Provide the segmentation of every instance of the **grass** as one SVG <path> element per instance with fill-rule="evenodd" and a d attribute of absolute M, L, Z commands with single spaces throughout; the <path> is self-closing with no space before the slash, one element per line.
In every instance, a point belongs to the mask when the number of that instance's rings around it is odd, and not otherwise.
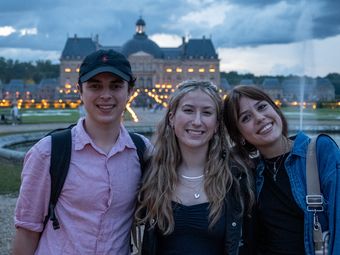
<path fill-rule="evenodd" d="M 22 124 L 31 124 L 54 123 L 76 123 L 79 117 L 78 110 L 67 109 L 62 112 L 68 115 L 56 115 L 56 110 L 29 110 L 23 109 L 19 111 L 21 114 L 26 113 L 22 117 Z M 0 157 L 0 194 L 18 193 L 20 185 L 20 179 L 22 167 L 22 162 L 15 162 L 4 159 Z M 0 114 L 10 115 L 10 109 L 0 108 Z M 125 113 L 124 120 L 131 119 L 130 113 Z M 42 114 L 39 116 L 29 115 L 33 112 L 36 114 Z"/>
<path fill-rule="evenodd" d="M 331 109 L 329 108 L 323 108 L 312 110 L 314 109 L 306 108 L 308 109 L 303 109 L 303 117 L 304 119 L 325 120 L 332 120 L 339 119 L 340 115 L 340 108 Z M 286 108 L 282 108 L 282 110 L 287 118 L 290 119 L 299 119 L 300 113 L 300 109 L 297 107 L 284 107 Z"/>
<path fill-rule="evenodd" d="M 18 193 L 20 185 L 21 179 L 20 181 L 22 167 L 22 163 L 10 161 L 5 159 L 0 158 L 0 166 L 1 164 L 0 173 L 0 195 L 4 194 L 17 193 Z"/>
<path fill-rule="evenodd" d="M 49 109 L 45 110 L 27 109 L 22 109 L 21 108 L 20 113 L 22 116 L 22 124 L 35 124 L 58 123 L 76 123 L 79 118 L 79 113 L 77 109 L 69 109 L 59 110 Z M 10 116 L 10 109 L 8 108 L 0 108 L 0 114 L 5 114 L 6 116 Z M 124 120 L 129 120 L 131 119 L 131 115 L 127 112 L 125 112 Z"/>

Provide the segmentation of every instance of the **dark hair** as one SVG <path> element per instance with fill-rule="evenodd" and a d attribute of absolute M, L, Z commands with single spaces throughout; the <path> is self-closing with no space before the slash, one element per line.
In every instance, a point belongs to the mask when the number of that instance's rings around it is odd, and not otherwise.
<path fill-rule="evenodd" d="M 243 97 L 247 97 L 251 99 L 261 101 L 265 101 L 269 103 L 277 113 L 280 117 L 283 125 L 282 134 L 287 138 L 288 130 L 288 126 L 287 121 L 279 107 L 273 101 L 268 94 L 267 94 L 259 88 L 254 86 L 241 85 L 233 88 L 228 94 L 224 101 L 223 119 L 231 140 L 234 143 L 236 151 L 242 154 L 240 155 L 244 158 L 250 157 L 248 156 L 257 152 L 257 150 L 254 145 L 251 144 L 246 141 L 244 141 L 242 136 L 237 125 L 239 119 L 240 103 L 240 99 Z"/>

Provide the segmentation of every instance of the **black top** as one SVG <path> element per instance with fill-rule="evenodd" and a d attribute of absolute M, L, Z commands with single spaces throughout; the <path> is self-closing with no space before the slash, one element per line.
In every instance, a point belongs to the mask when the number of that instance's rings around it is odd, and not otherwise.
<path fill-rule="evenodd" d="M 160 255 L 206 255 L 206 254 L 213 255 L 219 255 L 224 253 L 225 216 L 223 212 L 217 223 L 210 229 L 208 220 L 209 210 L 209 203 L 204 203 L 190 206 L 186 206 L 172 201 L 172 204 L 174 215 L 175 226 L 174 231 L 170 235 L 164 236 L 158 232 L 159 238 L 159 244 L 157 254 Z"/>
<path fill-rule="evenodd" d="M 304 223 L 303 212 L 297 205 L 293 197 L 290 183 L 284 164 L 278 164 L 278 171 L 274 171 L 272 162 L 276 162 L 285 161 L 288 155 L 288 153 L 281 158 L 277 157 L 266 161 L 266 167 L 264 171 L 264 183 L 259 197 L 257 214 L 258 212 L 258 242 L 259 254 L 283 255 L 294 254 L 305 254 L 304 243 Z M 276 178 L 274 178 L 274 172 L 276 172 Z"/>

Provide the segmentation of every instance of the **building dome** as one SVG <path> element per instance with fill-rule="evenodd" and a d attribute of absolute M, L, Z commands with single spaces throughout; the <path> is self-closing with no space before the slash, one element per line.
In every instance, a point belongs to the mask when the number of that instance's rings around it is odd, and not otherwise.
<path fill-rule="evenodd" d="M 161 49 L 160 48 L 156 43 L 149 39 L 147 37 L 145 34 L 135 34 L 133 38 L 125 43 L 122 47 L 122 54 L 123 54 L 127 57 L 131 56 L 130 55 L 135 53 L 141 51 L 145 52 L 151 55 L 155 58 L 163 58 L 163 54 Z"/>
<path fill-rule="evenodd" d="M 163 53 L 159 46 L 153 41 L 149 39 L 145 32 L 145 21 L 141 18 L 139 18 L 136 23 L 136 33 L 131 40 L 127 41 L 122 47 L 122 54 L 123 54 L 127 57 L 128 57 L 132 54 L 142 51 L 147 53 L 151 55 L 155 58 L 163 58 Z"/>
<path fill-rule="evenodd" d="M 144 20 L 141 18 L 139 18 L 136 23 L 136 26 L 145 26 L 146 25 Z"/>

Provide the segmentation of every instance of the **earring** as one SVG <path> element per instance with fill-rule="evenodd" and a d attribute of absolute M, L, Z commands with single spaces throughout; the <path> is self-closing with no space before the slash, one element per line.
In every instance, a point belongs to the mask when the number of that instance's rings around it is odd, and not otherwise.
<path fill-rule="evenodd" d="M 241 144 L 243 147 L 246 143 L 244 138 L 242 136 L 241 140 Z"/>

